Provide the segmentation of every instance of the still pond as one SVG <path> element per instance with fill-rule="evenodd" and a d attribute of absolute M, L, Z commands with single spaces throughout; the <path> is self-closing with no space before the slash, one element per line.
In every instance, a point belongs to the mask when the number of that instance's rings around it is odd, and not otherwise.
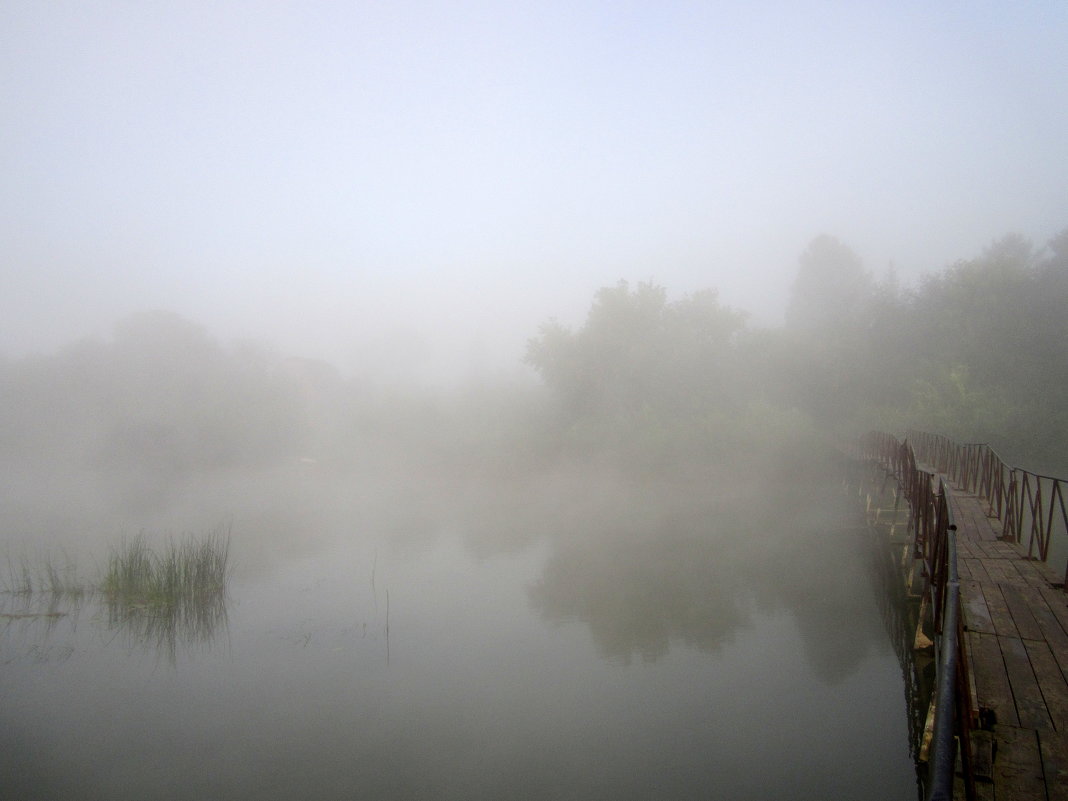
<path fill-rule="evenodd" d="M 257 510 L 246 494 L 230 505 L 219 489 L 189 505 L 204 519 L 228 510 L 231 570 L 224 603 L 202 614 L 165 619 L 146 609 L 117 609 L 98 593 L 66 598 L 5 592 L 0 604 L 0 796 L 15 799 L 642 799 L 914 799 L 917 791 L 909 738 L 902 667 L 890 642 L 863 532 L 818 501 L 799 511 L 786 504 L 754 521 L 751 507 L 724 497 L 652 508 L 632 491 L 611 503 L 601 481 L 596 490 L 572 492 L 565 505 L 536 501 L 522 513 L 545 525 L 509 530 L 507 508 L 498 516 L 420 514 L 418 510 L 382 511 L 373 491 L 327 507 L 333 488 L 286 503 L 286 515 Z M 74 560 L 69 521 L 19 519 L 5 546 L 11 555 L 56 539 L 52 553 Z M 162 541 L 198 515 L 175 508 L 150 537 Z M 77 569 L 91 575 L 103 557 L 79 553 Z"/>

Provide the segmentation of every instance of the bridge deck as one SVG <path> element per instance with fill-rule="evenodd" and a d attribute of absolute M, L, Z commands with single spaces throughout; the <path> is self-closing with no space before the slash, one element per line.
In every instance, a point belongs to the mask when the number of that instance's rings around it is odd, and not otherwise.
<path fill-rule="evenodd" d="M 1043 563 L 1029 560 L 1015 544 L 1000 540 L 1001 522 L 987 516 L 984 502 L 958 488 L 953 494 L 953 511 L 957 529 L 958 564 L 964 620 L 966 657 L 970 666 L 974 709 L 978 709 L 984 729 L 974 733 L 973 743 L 978 798 L 1002 801 L 1068 801 L 1068 594 L 1052 585 L 1059 580 Z"/>

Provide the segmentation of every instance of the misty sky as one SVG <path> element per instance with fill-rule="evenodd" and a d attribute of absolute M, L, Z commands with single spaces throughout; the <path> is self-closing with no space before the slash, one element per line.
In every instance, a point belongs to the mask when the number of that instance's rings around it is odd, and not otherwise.
<path fill-rule="evenodd" d="M 190 317 L 223 338 L 251 337 L 358 370 L 396 347 L 417 370 L 433 363 L 491 366 L 519 362 L 525 340 L 547 316 L 580 322 L 595 289 L 623 278 L 663 283 L 674 295 L 711 285 L 760 322 L 779 323 L 799 254 L 812 237 L 826 231 L 848 242 L 878 275 L 893 261 L 904 281 L 980 252 L 994 237 L 1015 230 L 1042 244 L 1068 223 L 1068 3 L 569 2 L 121 2 L 6 0 L 0 7 L 0 347 L 9 356 L 50 349 L 83 334 L 107 334 L 118 317 L 159 306 Z"/>

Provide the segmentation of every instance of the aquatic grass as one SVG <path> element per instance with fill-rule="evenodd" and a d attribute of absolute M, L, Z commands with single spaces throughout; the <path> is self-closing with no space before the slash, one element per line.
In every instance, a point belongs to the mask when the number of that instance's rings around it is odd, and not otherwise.
<path fill-rule="evenodd" d="M 111 554 L 102 586 L 107 605 L 109 627 L 121 630 L 134 641 L 152 644 L 174 663 L 179 642 L 211 643 L 218 629 L 227 625 L 227 600 L 226 585 L 230 570 L 229 552 L 230 538 L 228 532 L 215 532 L 200 538 L 188 537 L 180 541 L 170 541 L 158 553 L 149 548 L 143 535 L 125 541 Z"/>
<path fill-rule="evenodd" d="M 11 595 L 28 595 L 33 593 L 34 585 L 33 576 L 28 560 L 24 554 L 16 558 L 9 553 L 7 563 L 7 569 L 3 582 L 3 593 Z"/>
<path fill-rule="evenodd" d="M 169 541 L 158 554 L 150 548 L 143 534 L 124 541 L 110 554 L 102 581 L 94 587 L 81 581 L 74 561 L 64 552 L 45 551 L 32 557 L 25 553 L 14 555 L 9 552 L 6 571 L 0 571 L 0 592 L 12 596 L 48 595 L 57 598 L 74 598 L 98 592 L 113 600 L 124 600 L 133 604 L 163 606 L 197 602 L 224 593 L 230 569 L 229 553 L 230 532 L 214 532 L 199 538 L 188 536 L 182 541 Z"/>
<path fill-rule="evenodd" d="M 170 607 L 191 607 L 224 594 L 229 571 L 229 533 L 214 532 L 201 538 L 188 537 L 180 542 L 169 541 L 158 554 L 148 546 L 143 535 L 125 541 L 110 556 L 101 588 L 110 601 L 153 608 Z"/>
<path fill-rule="evenodd" d="M 90 589 L 77 577 L 77 569 L 73 559 L 64 551 L 46 551 L 33 558 L 24 553 L 14 557 L 9 553 L 6 575 L 0 583 L 2 593 L 17 596 L 29 596 L 37 594 L 48 594 L 56 598 L 72 599 L 83 597 Z"/>
<path fill-rule="evenodd" d="M 33 556 L 8 554 L 7 571 L 0 570 L 0 620 L 5 631 L 12 623 L 42 622 L 50 631 L 59 619 L 78 611 L 86 599 L 101 600 L 106 608 L 108 627 L 122 632 L 133 641 L 153 645 L 174 662 L 180 643 L 210 643 L 227 625 L 227 582 L 230 571 L 230 531 L 225 529 L 198 538 L 190 535 L 164 543 L 157 551 L 150 547 L 143 534 L 124 540 L 110 552 L 101 580 L 93 586 L 79 581 L 74 563 L 65 553 L 45 552 Z"/>

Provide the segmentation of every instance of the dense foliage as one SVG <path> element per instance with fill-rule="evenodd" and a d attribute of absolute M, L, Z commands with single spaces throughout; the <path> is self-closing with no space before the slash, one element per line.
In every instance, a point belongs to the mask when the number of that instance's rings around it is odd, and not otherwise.
<path fill-rule="evenodd" d="M 997 240 L 978 256 L 929 275 L 915 288 L 902 289 L 892 274 L 877 281 L 848 246 L 829 235 L 818 236 L 802 254 L 783 329 L 745 330 L 741 313 L 720 306 L 710 290 L 669 303 L 664 289 L 646 283 L 631 291 L 625 282 L 597 293 L 585 325 L 576 332 L 550 321 L 530 343 L 527 357 L 561 404 L 560 422 L 565 441 L 604 446 L 623 441 L 638 445 L 643 456 L 665 450 L 676 456 L 747 445 L 758 447 L 799 435 L 809 425 L 832 435 L 851 436 L 875 425 L 897 431 L 910 427 L 932 430 L 965 441 L 989 442 L 1009 461 L 1031 469 L 1068 474 L 1068 254 L 1068 230 L 1039 251 L 1016 234 Z"/>
<path fill-rule="evenodd" d="M 1068 474 L 1068 322 L 1068 235 L 1066 231 L 1040 251 L 1020 236 L 1010 235 L 995 241 L 978 256 L 928 276 L 916 288 L 901 290 L 890 281 L 873 287 L 862 300 L 867 312 L 837 339 L 832 335 L 810 345 L 807 356 L 824 371 L 837 369 L 828 363 L 828 347 L 838 356 L 836 367 L 848 376 L 849 409 L 839 408 L 839 419 L 856 428 L 881 424 L 897 431 L 910 426 L 936 431 L 966 442 L 989 442 L 1010 462 L 1033 469 Z"/>

